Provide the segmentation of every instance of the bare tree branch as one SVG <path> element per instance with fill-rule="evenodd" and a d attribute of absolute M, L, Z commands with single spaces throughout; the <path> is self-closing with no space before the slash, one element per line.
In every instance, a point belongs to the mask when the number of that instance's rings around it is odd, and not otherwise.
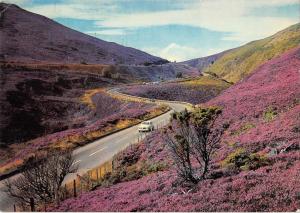
<path fill-rule="evenodd" d="M 186 110 L 172 115 L 172 124 L 167 131 L 165 135 L 165 140 L 169 147 L 177 170 L 178 176 L 188 182 L 197 183 L 200 179 L 205 179 L 209 170 L 209 166 L 212 156 L 218 148 L 223 132 L 223 128 L 219 129 L 213 129 L 218 115 L 222 112 L 217 108 L 209 108 L 207 109 L 197 109 L 193 112 L 189 112 Z M 193 158 L 197 163 L 197 165 L 193 164 Z"/>
<path fill-rule="evenodd" d="M 57 202 L 61 199 L 63 190 L 62 183 L 67 174 L 75 172 L 78 169 L 72 165 L 74 161 L 71 152 L 58 152 L 54 153 L 48 153 L 46 157 L 42 159 L 35 157 L 28 162 L 24 172 L 21 173 L 20 176 L 15 179 L 6 181 L 6 186 L 8 195 L 14 198 L 23 205 L 28 206 L 30 205 L 30 199 L 34 199 L 36 203 L 43 203 L 56 201 Z"/>

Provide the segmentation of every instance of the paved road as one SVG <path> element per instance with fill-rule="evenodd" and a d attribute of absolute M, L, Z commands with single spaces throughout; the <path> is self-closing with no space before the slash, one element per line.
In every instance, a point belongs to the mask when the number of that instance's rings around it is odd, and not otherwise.
<path fill-rule="evenodd" d="M 78 170 L 77 174 L 71 174 L 66 178 L 66 182 L 72 180 L 78 174 L 80 175 L 91 169 L 99 166 L 111 159 L 116 154 L 125 148 L 132 143 L 136 142 L 141 135 L 139 137 L 138 129 L 138 125 L 126 129 L 118 132 L 95 141 L 82 147 L 75 149 L 73 153 L 75 159 L 74 162 L 78 166 Z M 168 123 L 170 118 L 170 114 L 174 111 L 180 111 L 187 107 L 185 104 L 166 101 L 163 101 L 163 104 L 170 106 L 172 110 L 162 115 L 155 118 L 151 119 L 155 126 L 164 124 Z M 5 211 L 13 211 L 13 201 L 9 198 L 8 198 L 4 192 L 0 191 L 0 210 Z M 3 180 L 0 183 L 0 190 L 4 190 Z M 113 92 L 120 94 L 117 90 L 113 90 Z M 162 103 L 162 101 L 159 102 Z"/>

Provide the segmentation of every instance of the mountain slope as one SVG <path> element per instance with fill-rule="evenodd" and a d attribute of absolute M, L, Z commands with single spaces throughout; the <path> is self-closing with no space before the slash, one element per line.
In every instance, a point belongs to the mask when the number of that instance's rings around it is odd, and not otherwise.
<path fill-rule="evenodd" d="M 189 61 L 179 62 L 182 64 L 186 64 L 192 67 L 194 67 L 198 69 L 200 73 L 206 68 L 212 64 L 214 64 L 214 62 L 223 56 L 226 52 L 231 51 L 229 50 L 225 51 L 223 51 L 223 52 L 208 56 L 194 59 L 188 60 Z"/>
<path fill-rule="evenodd" d="M 300 44 L 300 22 L 283 30 L 279 32 L 274 35 L 264 39 L 251 42 L 241 47 L 230 50 L 224 54 L 212 64 L 210 66 L 206 67 L 205 72 L 214 73 L 220 77 L 228 81 L 232 82 L 236 82 L 242 79 L 249 74 L 259 66 L 265 62 L 283 53 L 284 52 L 297 46 Z"/>
<path fill-rule="evenodd" d="M 0 3 L 0 11 L 6 10 L 2 13 L 0 21 L 1 31 L 1 40 L 0 59 L 4 60 L 25 61 L 31 60 L 66 63 L 83 63 L 118 64 L 159 64 L 166 63 L 167 61 L 138 50 L 133 48 L 125 47 L 111 42 L 107 42 L 71 29 L 64 26 L 43 16 L 32 13 L 24 10 L 15 5 Z"/>
<path fill-rule="evenodd" d="M 163 168 L 161 172 L 154 172 L 142 178 L 143 170 L 139 170 L 144 165 L 173 165 L 169 160 L 168 149 L 161 134 L 157 132 L 147 138 L 133 149 L 129 149 L 118 158 L 123 165 L 128 164 L 128 174 L 123 178 L 128 181 L 108 187 L 101 187 L 88 193 L 84 193 L 76 198 L 71 198 L 63 202 L 53 210 L 58 211 L 203 211 L 295 211 L 300 208 L 299 195 L 300 175 L 299 129 L 300 97 L 299 71 L 300 65 L 300 47 L 286 52 L 279 57 L 271 60 L 260 67 L 244 80 L 231 87 L 218 97 L 205 104 L 222 106 L 222 114 L 217 121 L 220 125 L 225 124 L 229 126 L 222 139 L 221 146 L 214 158 L 211 177 L 195 185 L 191 189 L 179 186 L 174 166 Z M 123 169 L 119 176 L 112 176 L 106 180 L 112 182 L 125 173 Z M 133 159 L 138 162 L 132 165 L 128 159 Z M 251 156 L 256 156 L 256 160 L 250 161 Z M 248 155 L 250 163 L 246 163 Z"/>
<path fill-rule="evenodd" d="M 211 76 L 203 76 L 199 77 L 195 77 L 191 79 L 187 80 L 172 82 L 168 82 L 157 84 L 135 85 L 128 86 L 124 88 L 122 92 L 132 95 L 137 96 L 154 99 L 158 99 L 174 101 L 181 101 L 188 102 L 193 104 L 197 104 L 201 103 L 206 102 L 219 94 L 224 90 L 231 86 L 230 84 L 218 78 Z"/>

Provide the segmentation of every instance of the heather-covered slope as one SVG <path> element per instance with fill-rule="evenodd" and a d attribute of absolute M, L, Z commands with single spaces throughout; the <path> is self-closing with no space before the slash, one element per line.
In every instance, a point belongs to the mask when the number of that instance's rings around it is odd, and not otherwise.
<path fill-rule="evenodd" d="M 140 66 L 128 65 L 124 65 L 116 66 L 117 70 L 119 70 L 119 73 L 131 76 L 132 81 L 133 80 L 154 81 L 163 80 L 167 80 L 176 78 L 177 74 L 180 73 L 185 77 L 194 77 L 199 76 L 199 73 L 197 69 L 193 67 L 184 64 L 176 63 L 169 63 L 161 65 Z"/>
<path fill-rule="evenodd" d="M 188 102 L 193 104 L 202 103 L 207 101 L 218 95 L 221 91 L 229 87 L 231 84 L 227 83 L 227 82 L 211 76 L 201 76 L 192 80 L 188 80 L 179 82 L 171 82 L 156 84 L 140 85 L 136 85 L 124 87 L 123 92 L 131 95 L 143 97 L 148 98 L 160 99 L 165 100 L 181 101 Z"/>
<path fill-rule="evenodd" d="M 166 108 L 156 107 L 156 105 L 122 101 L 112 97 L 104 92 L 104 87 L 118 85 L 124 80 L 118 79 L 106 78 L 101 75 L 101 67 L 93 67 L 87 66 L 83 72 L 77 65 L 70 65 L 62 67 L 58 66 L 39 65 L 37 69 L 34 65 L 28 65 L 16 66 L 12 63 L 6 64 L 1 64 L 1 83 L 0 98 L 1 108 L 0 115 L 1 119 L 0 126 L 0 176 L 22 165 L 23 161 L 34 153 L 43 153 L 44 151 L 59 147 L 64 149 L 69 148 L 73 148 L 85 144 L 113 131 L 129 126 L 147 118 L 158 115 L 166 111 Z"/>
<path fill-rule="evenodd" d="M 33 61 L 31 60 L 66 63 L 121 64 L 159 64 L 166 63 L 167 61 L 136 49 L 122 46 L 115 43 L 104 41 L 84 34 L 66 27 L 47 18 L 24 10 L 15 5 L 0 3 L 0 11 L 8 7 L 1 15 L 0 24 L 1 29 L 0 36 L 1 40 L 0 59 L 11 61 Z"/>
<path fill-rule="evenodd" d="M 215 156 L 209 179 L 201 182 L 194 187 L 187 194 L 187 189 L 178 186 L 174 169 L 169 162 L 168 150 L 158 131 L 137 146 L 136 150 L 129 149 L 119 157 L 120 162 L 127 163 L 129 173 L 122 180 L 134 180 L 107 187 L 103 187 L 89 193 L 83 194 L 77 198 L 68 199 L 55 208 L 56 211 L 294 211 L 300 208 L 299 192 L 300 184 L 300 128 L 299 124 L 300 114 L 300 78 L 299 74 L 300 62 L 300 47 L 289 51 L 279 57 L 268 62 L 259 68 L 243 81 L 233 86 L 214 99 L 205 104 L 223 106 L 223 112 L 217 123 L 228 126 L 221 143 L 221 147 Z M 156 165 L 156 169 L 158 164 L 169 165 L 155 170 L 141 170 L 142 165 Z M 152 172 L 162 170 L 162 172 Z"/>
<path fill-rule="evenodd" d="M 213 73 L 226 80 L 230 82 L 236 82 L 242 79 L 248 75 L 258 67 L 262 64 L 283 53 L 286 51 L 295 47 L 300 44 L 300 23 L 289 27 L 279 32 L 274 35 L 267 38 L 251 42 L 243 46 L 218 54 L 208 57 L 202 58 L 200 61 L 204 60 L 206 62 L 203 70 L 203 67 L 201 71 Z M 207 67 L 207 61 L 212 62 L 213 59 L 213 63 L 210 63 Z"/>

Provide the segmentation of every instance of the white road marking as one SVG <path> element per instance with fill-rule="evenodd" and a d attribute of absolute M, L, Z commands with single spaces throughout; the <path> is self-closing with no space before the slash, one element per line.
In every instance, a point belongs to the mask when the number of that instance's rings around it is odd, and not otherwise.
<path fill-rule="evenodd" d="M 106 148 L 102 148 L 90 154 L 89 156 L 92 156 L 97 153 L 107 148 L 105 147 Z"/>
<path fill-rule="evenodd" d="M 75 161 L 72 165 L 74 165 L 82 161 L 80 160 Z"/>

